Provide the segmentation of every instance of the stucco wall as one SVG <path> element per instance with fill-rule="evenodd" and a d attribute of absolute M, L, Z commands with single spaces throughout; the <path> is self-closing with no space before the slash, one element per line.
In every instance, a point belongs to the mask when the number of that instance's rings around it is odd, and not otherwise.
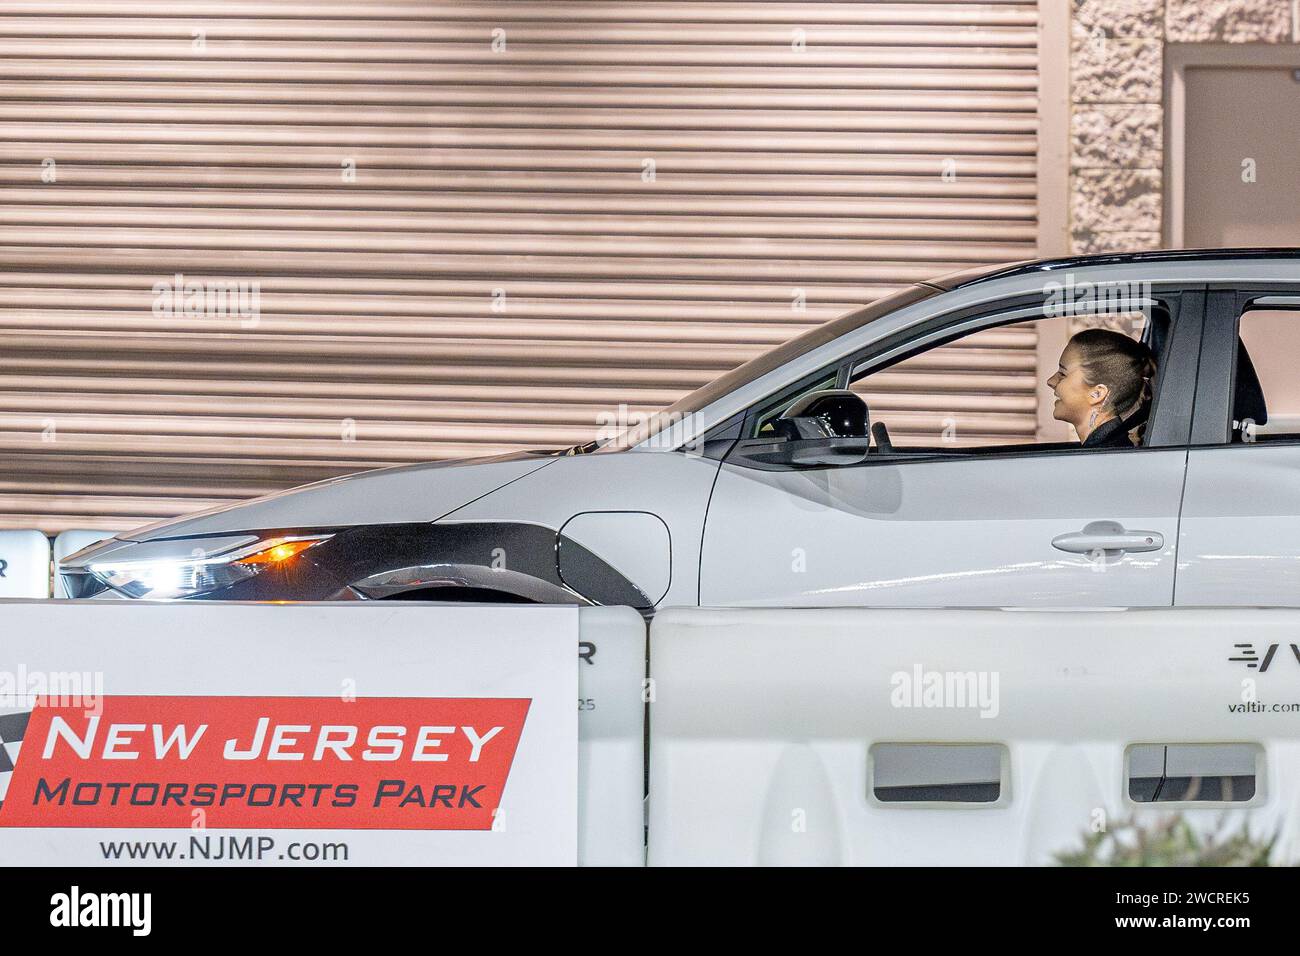
<path fill-rule="evenodd" d="M 1166 44 L 1211 42 L 1292 43 L 1295 29 L 1292 0 L 1072 0 L 1071 59 L 1070 225 L 1072 250 L 1081 253 L 1157 248 L 1162 245 L 1163 133 L 1163 75 Z"/>

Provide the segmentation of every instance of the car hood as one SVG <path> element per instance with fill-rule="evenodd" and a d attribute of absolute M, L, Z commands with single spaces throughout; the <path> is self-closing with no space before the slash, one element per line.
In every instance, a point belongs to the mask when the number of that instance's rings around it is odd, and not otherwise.
<path fill-rule="evenodd" d="M 255 531 L 434 521 L 484 495 L 552 463 L 559 454 L 555 452 L 523 452 L 500 456 L 391 467 L 346 475 L 142 527 L 117 535 L 122 540 L 138 542 L 240 531 Z"/>

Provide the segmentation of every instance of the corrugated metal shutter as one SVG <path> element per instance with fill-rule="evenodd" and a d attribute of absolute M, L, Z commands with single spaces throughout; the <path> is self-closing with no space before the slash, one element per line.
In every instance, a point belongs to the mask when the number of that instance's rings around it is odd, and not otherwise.
<path fill-rule="evenodd" d="M 910 281 L 969 265 L 1032 256 L 1035 237 L 1036 8 L 1034 3 L 568 2 L 459 3 L 262 0 L 9 0 L 0 22 L 0 524 L 119 527 L 362 467 L 584 441 L 595 432 L 599 411 L 625 402 L 633 414 L 655 408 L 792 334 Z M 188 281 L 258 283 L 258 321 L 225 313 L 156 315 L 157 289 L 179 272 Z M 988 402 L 1033 430 L 1032 394 L 989 394 Z M 1020 367 L 1033 345 L 1018 335 L 989 351 L 993 366 Z"/>
<path fill-rule="evenodd" d="M 850 386 L 866 400 L 873 420 L 885 422 L 892 442 L 899 447 L 951 445 L 961 447 L 1035 443 L 1037 398 L 1040 383 L 1037 359 L 1038 327 L 1030 321 L 973 333 L 951 344 L 926 351 L 859 379 Z"/>

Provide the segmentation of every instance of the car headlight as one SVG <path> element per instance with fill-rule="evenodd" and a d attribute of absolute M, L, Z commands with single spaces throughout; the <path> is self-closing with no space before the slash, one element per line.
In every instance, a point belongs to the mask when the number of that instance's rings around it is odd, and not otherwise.
<path fill-rule="evenodd" d="M 119 547 L 97 545 L 66 560 L 59 568 L 65 577 L 86 576 L 128 597 L 165 600 L 197 596 L 221 589 L 251 577 L 266 569 L 290 560 L 332 536 L 326 535 L 261 537 L 245 535 L 146 542 L 141 543 L 115 542 Z M 89 590 L 83 586 L 71 593 L 89 597 Z"/>

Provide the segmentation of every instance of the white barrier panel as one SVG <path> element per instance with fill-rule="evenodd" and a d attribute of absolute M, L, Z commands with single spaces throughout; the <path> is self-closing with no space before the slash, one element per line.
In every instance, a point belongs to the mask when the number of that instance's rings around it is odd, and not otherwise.
<path fill-rule="evenodd" d="M 70 529 L 59 533 L 55 538 L 53 544 L 53 558 L 56 563 L 69 555 L 98 542 L 113 537 L 120 532 L 112 531 Z M 68 596 L 62 580 L 55 569 L 52 585 L 53 598 L 65 600 Z"/>
<path fill-rule="evenodd" d="M 884 609 L 744 610 L 673 609 L 660 612 L 651 626 L 651 671 L 656 693 L 650 716 L 649 864 L 1008 865 L 1052 863 L 1059 852 L 1080 847 L 1085 836 L 1130 817 L 1146 822 L 1180 812 L 1195 828 L 1245 828 L 1256 837 L 1278 836 L 1273 862 L 1300 860 L 1300 611 L 1181 609 L 1111 611 L 888 610 Z M 1167 785 L 1176 802 L 1144 802 Z"/>
<path fill-rule="evenodd" d="M 570 607 L 333 604 L 289 605 L 37 601 L 0 604 L 0 693 L 9 697 L 0 710 L 0 861 L 13 865 L 293 863 L 409 864 L 574 864 L 577 852 L 577 672 L 578 610 Z"/>
<path fill-rule="evenodd" d="M 47 598 L 50 594 L 50 571 L 51 549 L 49 539 L 41 532 L 33 530 L 0 531 L 0 598 Z"/>
<path fill-rule="evenodd" d="M 646 626 L 640 614 L 628 607 L 593 607 L 580 610 L 579 666 L 579 862 L 585 866 L 643 866 L 645 862 L 645 826 L 643 802 L 645 785 L 643 684 L 645 671 Z"/>

